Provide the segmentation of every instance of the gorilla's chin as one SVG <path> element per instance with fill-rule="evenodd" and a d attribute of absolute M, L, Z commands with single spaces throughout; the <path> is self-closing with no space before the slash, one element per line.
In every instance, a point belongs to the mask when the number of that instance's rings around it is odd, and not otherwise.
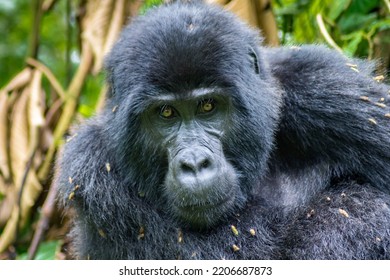
<path fill-rule="evenodd" d="M 194 198 L 186 200 L 171 200 L 169 203 L 169 209 L 172 216 L 181 224 L 193 230 L 205 230 L 214 227 L 219 224 L 222 223 L 230 218 L 244 206 L 246 200 L 244 195 L 239 190 L 236 186 L 230 186 L 230 188 L 226 188 L 224 193 L 214 194 L 214 199 L 205 199 L 203 200 Z"/>
<path fill-rule="evenodd" d="M 211 227 L 231 216 L 236 209 L 243 205 L 243 196 L 240 186 L 240 179 L 238 173 L 229 162 L 222 157 L 211 155 L 207 157 L 207 166 L 196 164 L 197 161 L 202 162 L 203 160 L 201 152 L 196 153 L 192 152 L 191 155 L 186 157 L 186 168 L 175 168 L 175 162 L 180 161 L 175 158 L 171 161 L 164 184 L 164 193 L 167 203 L 167 208 L 173 217 L 177 219 L 180 223 L 195 229 L 203 229 Z"/>
<path fill-rule="evenodd" d="M 217 224 L 232 213 L 235 205 L 235 196 L 228 196 L 216 202 L 207 202 L 196 204 L 192 204 L 176 206 L 175 216 L 179 219 L 179 221 L 193 229 L 206 229 L 216 225 Z"/>

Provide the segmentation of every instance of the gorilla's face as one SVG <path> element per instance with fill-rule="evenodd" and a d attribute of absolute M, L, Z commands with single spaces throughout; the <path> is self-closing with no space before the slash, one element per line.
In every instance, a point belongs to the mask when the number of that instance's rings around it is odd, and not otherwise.
<path fill-rule="evenodd" d="M 123 168 L 125 177 L 131 177 L 133 184 L 144 192 L 147 198 L 157 209 L 163 205 L 172 216 L 184 224 L 196 228 L 209 228 L 231 216 L 243 206 L 264 173 L 272 144 L 279 97 L 261 59 L 257 38 L 253 32 L 228 13 L 223 13 L 218 9 L 203 10 L 199 14 L 196 7 L 182 7 L 173 21 L 170 8 L 159 10 L 159 17 L 145 17 L 131 24 L 113 49 L 106 66 L 109 72 L 112 104 L 121 104 L 116 116 L 120 129 L 112 127 L 111 134 L 120 163 L 130 164 Z"/>
<path fill-rule="evenodd" d="M 158 141 L 158 146 L 165 151 L 168 165 L 163 190 L 171 214 L 186 224 L 198 228 L 203 228 L 211 226 L 227 215 L 228 215 L 242 203 L 242 195 L 238 186 L 238 176 L 237 172 L 228 161 L 224 153 L 223 140 L 225 135 L 229 134 L 229 126 L 232 106 L 230 98 L 220 90 L 215 88 L 193 90 L 180 94 L 159 94 L 148 107 L 143 117 L 144 124 L 149 134 L 153 135 L 154 141 Z"/>

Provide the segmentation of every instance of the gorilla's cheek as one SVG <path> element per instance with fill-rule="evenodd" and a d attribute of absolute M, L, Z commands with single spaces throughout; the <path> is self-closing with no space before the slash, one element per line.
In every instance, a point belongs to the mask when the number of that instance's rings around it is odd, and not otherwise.
<path fill-rule="evenodd" d="M 201 228 L 211 226 L 232 212 L 241 203 L 242 199 L 236 199 L 242 196 L 239 188 L 237 173 L 231 165 L 227 162 L 225 158 L 211 153 L 209 149 L 200 147 L 191 147 L 182 150 L 170 160 L 169 167 L 165 182 L 165 194 L 169 203 L 168 207 L 172 215 L 189 225 Z"/>

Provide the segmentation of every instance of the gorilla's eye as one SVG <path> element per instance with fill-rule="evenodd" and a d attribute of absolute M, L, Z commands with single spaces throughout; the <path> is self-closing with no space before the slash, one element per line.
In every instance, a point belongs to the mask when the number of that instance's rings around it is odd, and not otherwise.
<path fill-rule="evenodd" d="M 173 118 L 175 116 L 175 112 L 173 108 L 173 107 L 170 106 L 165 104 L 160 107 L 160 111 L 159 113 L 162 118 L 167 118 L 165 119 Z"/>
<path fill-rule="evenodd" d="M 215 107 L 215 100 L 213 99 L 205 99 L 200 102 L 200 107 L 199 109 L 201 113 L 207 113 L 213 111 Z"/>

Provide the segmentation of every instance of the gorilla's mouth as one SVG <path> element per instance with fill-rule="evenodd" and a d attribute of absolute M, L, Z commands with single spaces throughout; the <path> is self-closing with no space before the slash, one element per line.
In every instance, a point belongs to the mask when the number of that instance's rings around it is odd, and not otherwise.
<path fill-rule="evenodd" d="M 186 204 L 178 206 L 177 205 L 176 212 L 177 217 L 183 222 L 191 227 L 199 229 L 207 228 L 214 225 L 219 222 L 222 218 L 227 216 L 234 207 L 234 195 L 230 195 L 223 198 L 217 201 L 209 202 L 210 201 L 200 203 L 190 204 Z"/>
<path fill-rule="evenodd" d="M 215 208 L 219 208 L 226 204 L 233 198 L 228 196 L 216 202 L 207 202 L 195 204 L 192 204 L 181 206 L 178 207 L 180 211 L 195 211 L 200 212 L 208 210 Z"/>
<path fill-rule="evenodd" d="M 172 217 L 185 226 L 197 229 L 209 228 L 226 218 L 241 205 L 241 190 L 239 186 L 238 177 L 237 173 L 225 158 L 218 156 L 209 154 L 209 148 L 189 147 L 180 151 L 176 157 L 171 160 L 164 184 L 164 194 L 167 200 L 167 208 Z"/>

